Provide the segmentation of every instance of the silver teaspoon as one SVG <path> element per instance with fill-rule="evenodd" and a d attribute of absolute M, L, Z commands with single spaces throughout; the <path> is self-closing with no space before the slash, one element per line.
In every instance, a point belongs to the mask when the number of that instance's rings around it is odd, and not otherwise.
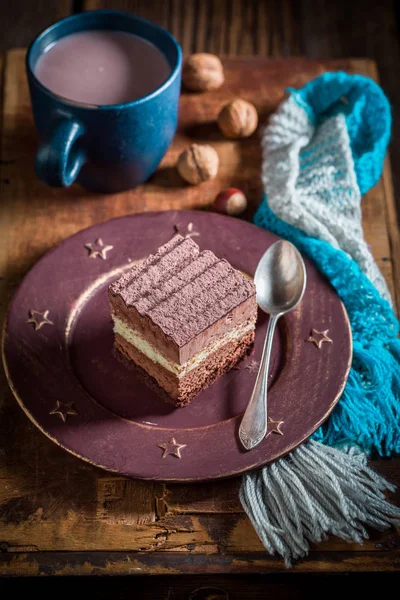
<path fill-rule="evenodd" d="M 267 433 L 267 398 L 268 372 L 273 338 L 276 325 L 279 318 L 294 309 L 299 303 L 303 297 L 306 285 L 306 272 L 303 260 L 299 252 L 291 243 L 282 240 L 273 244 L 264 254 L 258 264 L 254 279 L 258 306 L 270 315 L 261 361 L 254 388 L 239 429 L 239 437 L 245 449 L 251 450 L 263 440 Z"/>

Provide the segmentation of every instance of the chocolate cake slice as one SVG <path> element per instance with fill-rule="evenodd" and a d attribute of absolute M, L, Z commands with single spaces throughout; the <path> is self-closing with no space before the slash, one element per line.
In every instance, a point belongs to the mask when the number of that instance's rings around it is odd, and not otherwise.
<path fill-rule="evenodd" d="M 225 260 L 220 260 L 210 250 L 201 251 L 194 240 L 177 235 L 155 253 L 123 275 L 108 288 L 114 327 L 116 349 L 142 369 L 146 371 L 169 396 L 177 406 L 185 405 L 204 388 L 230 369 L 247 353 L 254 340 L 257 309 L 254 284 Z"/>

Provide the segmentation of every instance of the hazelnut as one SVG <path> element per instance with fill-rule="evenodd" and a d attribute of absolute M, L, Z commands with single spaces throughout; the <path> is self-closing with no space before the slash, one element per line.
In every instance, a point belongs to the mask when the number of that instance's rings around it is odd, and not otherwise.
<path fill-rule="evenodd" d="M 187 89 L 194 91 L 203 91 L 214 90 L 220 87 L 224 81 L 224 75 L 222 63 L 218 57 L 212 54 L 204 53 L 196 53 L 187 58 L 183 66 L 182 73 L 182 82 Z"/>
<path fill-rule="evenodd" d="M 217 174 L 219 165 L 219 156 L 213 147 L 208 145 L 203 145 L 193 144 L 184 151 L 179 156 L 177 164 L 177 170 L 184 180 L 192 184 L 197 184 L 215 178 Z"/>
<path fill-rule="evenodd" d="M 244 138 L 249 136 L 256 130 L 258 123 L 258 117 L 256 109 L 252 104 L 241 99 L 236 99 L 223 107 L 218 116 L 218 126 L 225 137 L 234 139 L 239 138 Z"/>
<path fill-rule="evenodd" d="M 228 188 L 221 191 L 216 197 L 213 206 L 214 210 L 217 212 L 233 216 L 237 216 L 245 211 L 247 207 L 247 201 L 246 197 L 241 190 L 234 188 Z"/>

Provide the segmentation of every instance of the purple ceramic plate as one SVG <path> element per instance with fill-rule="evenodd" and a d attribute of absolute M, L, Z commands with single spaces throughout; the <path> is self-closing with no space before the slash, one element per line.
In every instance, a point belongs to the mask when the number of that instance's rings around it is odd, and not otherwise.
<path fill-rule="evenodd" d="M 171 238 L 177 232 L 192 236 L 202 249 L 209 249 L 251 277 L 261 256 L 278 237 L 244 221 L 211 213 L 191 211 L 169 211 L 131 215 L 91 227 L 69 238 L 42 258 L 27 275 L 18 290 L 9 309 L 3 342 L 4 363 L 9 383 L 18 402 L 29 417 L 50 439 L 73 454 L 99 467 L 131 477 L 172 481 L 208 480 L 235 475 L 277 459 L 294 448 L 312 434 L 333 409 L 344 387 L 351 362 L 351 333 L 344 307 L 330 284 L 306 261 L 308 284 L 304 299 L 298 309 L 281 320 L 275 338 L 270 372 L 269 403 L 269 432 L 264 442 L 250 452 L 243 450 L 238 439 L 238 427 L 255 382 L 268 316 L 259 314 L 254 352 L 230 372 L 196 397 L 189 406 L 177 409 L 166 403 L 131 370 L 114 357 L 112 324 L 107 296 L 107 286 L 133 263 L 143 259 Z"/>

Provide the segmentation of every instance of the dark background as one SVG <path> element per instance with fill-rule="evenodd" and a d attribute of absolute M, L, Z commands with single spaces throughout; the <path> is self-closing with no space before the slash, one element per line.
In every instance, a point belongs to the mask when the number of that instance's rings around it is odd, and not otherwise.
<path fill-rule="evenodd" d="M 400 2 L 393 0 L 118 0 L 0 0 L 0 53 L 14 47 L 26 47 L 36 34 L 53 22 L 74 12 L 98 8 L 114 8 L 128 10 L 157 22 L 169 29 L 182 45 L 184 53 L 206 51 L 222 54 L 247 55 L 256 54 L 273 57 L 304 55 L 311 58 L 369 58 L 376 61 L 381 83 L 393 107 L 393 135 L 390 151 L 398 214 L 400 214 Z M 222 600 L 228 597 L 220 594 L 223 589 L 230 599 L 241 598 L 245 599 L 271 597 L 278 598 L 313 598 L 330 589 L 334 595 L 346 598 L 354 583 L 359 594 L 370 597 L 368 589 L 379 585 L 382 594 L 389 593 L 387 585 L 396 584 L 392 577 L 378 574 L 342 576 L 336 582 L 323 576 L 294 576 L 289 572 L 284 576 L 224 576 L 142 578 L 138 580 L 109 580 L 105 582 L 60 580 L 22 581 L 0 581 L 0 591 L 40 591 L 42 597 L 53 597 L 63 589 L 67 593 L 80 590 L 79 598 L 84 591 L 96 598 L 149 598 L 175 600 L 190 598 L 194 600 Z"/>
<path fill-rule="evenodd" d="M 0 0 L 0 52 L 10 48 L 27 46 L 37 33 L 51 23 L 74 12 L 99 8 L 111 8 L 128 10 L 157 22 L 170 30 L 182 46 L 184 53 L 207 51 L 222 54 L 257 54 L 274 57 L 302 55 L 312 58 L 370 58 L 377 62 L 381 84 L 388 96 L 393 108 L 393 132 L 390 150 L 398 216 L 400 211 L 400 0 L 35 0 Z"/>

